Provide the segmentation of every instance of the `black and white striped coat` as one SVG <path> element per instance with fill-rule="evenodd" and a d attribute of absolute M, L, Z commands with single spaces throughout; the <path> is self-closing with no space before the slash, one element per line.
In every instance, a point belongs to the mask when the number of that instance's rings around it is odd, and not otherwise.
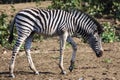
<path fill-rule="evenodd" d="M 28 30 L 28 32 L 33 32 L 33 31 L 40 34 L 49 35 L 57 35 L 61 34 L 62 31 L 67 30 L 69 34 L 69 35 L 73 34 L 74 31 L 75 33 L 75 28 L 73 20 L 74 19 L 71 15 L 71 14 L 66 12 L 62 10 L 50 10 L 38 9 L 33 8 L 29 9 L 25 9 L 21 11 L 16 15 L 15 20 L 16 23 L 15 23 L 18 29 L 17 28 L 18 32 L 23 33 L 21 32 L 25 33 L 23 32 L 27 33 L 24 31 Z"/>
<path fill-rule="evenodd" d="M 48 10 L 35 8 L 31 8 L 29 9 L 24 9 L 17 13 L 12 23 L 11 24 L 11 28 L 10 33 L 9 42 L 12 42 L 13 38 L 13 28 L 15 23 L 15 27 L 16 26 L 18 34 L 18 38 L 14 47 L 12 56 L 10 64 L 10 76 L 14 77 L 13 71 L 14 67 L 15 59 L 16 55 L 18 52 L 23 42 L 25 41 L 25 49 L 28 59 L 29 65 L 30 63 L 30 68 L 37 74 L 39 74 L 34 65 L 31 57 L 30 52 L 31 44 L 34 33 L 42 34 L 45 35 L 49 36 L 53 36 L 55 35 L 60 37 L 60 57 L 59 66 L 61 70 L 61 73 L 65 74 L 66 73 L 63 66 L 63 53 L 65 46 L 66 41 L 70 43 L 72 45 L 73 51 L 71 61 L 70 70 L 72 72 L 75 59 L 77 48 L 77 46 L 71 36 L 75 34 L 78 34 L 87 39 L 91 47 L 95 52 L 98 57 L 102 56 L 102 48 L 100 34 L 101 34 L 103 30 L 101 25 L 98 22 L 88 15 L 82 12 L 77 10 L 69 12 L 68 12 L 61 10 Z"/>

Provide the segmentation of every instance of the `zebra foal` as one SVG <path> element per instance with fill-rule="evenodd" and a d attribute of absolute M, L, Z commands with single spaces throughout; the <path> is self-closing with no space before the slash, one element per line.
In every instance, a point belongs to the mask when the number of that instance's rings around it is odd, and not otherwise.
<path fill-rule="evenodd" d="M 16 56 L 19 51 L 20 47 L 25 40 L 25 44 L 24 46 L 25 50 L 28 60 L 30 67 L 30 68 L 35 74 L 39 74 L 39 73 L 36 69 L 32 60 L 30 52 L 31 44 L 33 36 L 36 33 L 45 35 L 49 36 L 53 35 L 55 36 L 59 36 L 60 42 L 60 54 L 59 65 L 62 74 L 66 74 L 66 73 L 63 66 L 63 62 L 64 50 L 66 41 L 70 43 L 73 49 L 72 57 L 71 60 L 71 64 L 69 68 L 70 71 L 72 71 L 75 60 L 76 55 L 77 47 L 76 43 L 74 41 L 71 36 L 76 34 L 80 35 L 86 39 L 90 45 L 90 46 L 96 54 L 97 57 L 101 57 L 103 52 L 102 46 L 101 43 L 101 39 L 100 35 L 103 31 L 103 27 L 95 20 L 88 15 L 82 12 L 77 10 L 69 12 L 68 12 L 61 10 L 47 10 L 35 8 L 31 8 L 27 9 L 24 9 L 17 13 L 12 22 L 10 28 L 10 32 L 9 43 L 11 43 L 13 39 L 13 31 L 14 25 L 16 26 L 18 37 L 14 46 L 13 50 L 9 68 L 10 72 L 10 77 L 15 77 L 13 73 Z"/>

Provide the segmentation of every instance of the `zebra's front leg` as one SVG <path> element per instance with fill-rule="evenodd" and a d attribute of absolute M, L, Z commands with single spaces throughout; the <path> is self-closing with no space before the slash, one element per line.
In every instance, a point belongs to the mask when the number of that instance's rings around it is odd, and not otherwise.
<path fill-rule="evenodd" d="M 61 48 L 60 51 L 60 55 L 59 66 L 61 70 L 61 74 L 66 74 L 66 71 L 64 70 L 63 61 L 63 56 L 64 58 L 63 50 L 65 49 Z"/>
<path fill-rule="evenodd" d="M 70 63 L 71 63 L 69 68 L 70 72 L 74 69 L 75 65 L 75 60 L 76 56 L 77 46 L 73 39 L 69 36 L 67 39 L 67 43 L 68 41 L 72 46 L 73 50 L 72 57 Z"/>
<path fill-rule="evenodd" d="M 63 63 L 64 52 L 66 41 L 68 34 L 66 31 L 64 34 L 60 36 L 60 55 L 59 66 L 61 70 L 61 74 L 66 74 L 66 71 L 64 70 Z"/>
<path fill-rule="evenodd" d="M 30 52 L 30 51 L 32 40 L 34 33 L 30 33 L 32 34 L 27 38 L 25 42 L 25 46 L 24 46 L 27 57 L 29 64 L 31 70 L 37 75 L 39 75 L 39 73 L 36 69 L 33 62 Z"/>

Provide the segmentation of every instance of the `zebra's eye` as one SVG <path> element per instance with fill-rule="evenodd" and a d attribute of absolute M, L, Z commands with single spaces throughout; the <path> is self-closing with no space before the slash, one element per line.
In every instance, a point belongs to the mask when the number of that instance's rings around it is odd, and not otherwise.
<path fill-rule="evenodd" d="M 95 42 L 98 42 L 96 39 Z"/>

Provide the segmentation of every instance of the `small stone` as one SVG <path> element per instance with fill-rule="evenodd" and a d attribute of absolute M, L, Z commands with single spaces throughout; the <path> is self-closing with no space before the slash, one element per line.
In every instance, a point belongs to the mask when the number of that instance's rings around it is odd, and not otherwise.
<path fill-rule="evenodd" d="M 80 80 L 84 80 L 84 78 L 82 77 L 80 78 L 78 79 Z"/>
<path fill-rule="evenodd" d="M 102 73 L 102 75 L 107 75 L 107 73 Z"/>
<path fill-rule="evenodd" d="M 4 50 L 3 49 L 2 54 L 6 54 L 7 52 L 8 51 Z"/>

